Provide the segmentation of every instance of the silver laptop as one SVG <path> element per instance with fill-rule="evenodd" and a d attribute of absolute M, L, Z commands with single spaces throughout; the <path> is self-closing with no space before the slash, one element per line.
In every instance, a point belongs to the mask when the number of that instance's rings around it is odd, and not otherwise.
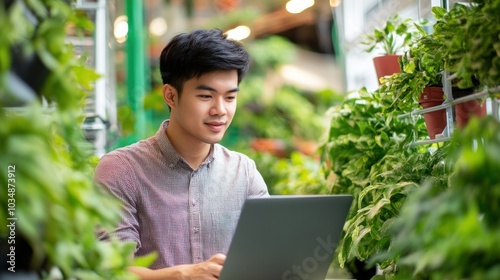
<path fill-rule="evenodd" d="M 341 234 L 353 197 L 349 195 L 325 195 L 291 196 L 273 196 L 265 198 L 250 198 L 245 201 L 236 230 L 230 245 L 225 263 L 219 279 L 224 280 L 300 280 L 304 279 L 313 280 L 324 280 Z"/>

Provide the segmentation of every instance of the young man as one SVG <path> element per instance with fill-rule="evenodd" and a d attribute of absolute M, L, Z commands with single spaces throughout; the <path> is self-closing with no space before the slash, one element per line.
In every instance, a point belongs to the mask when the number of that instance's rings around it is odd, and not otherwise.
<path fill-rule="evenodd" d="M 151 268 L 130 267 L 130 270 L 144 279 L 218 279 L 244 200 L 250 196 L 268 196 L 267 187 L 254 162 L 244 155 L 227 149 L 219 144 L 235 113 L 239 84 L 249 67 L 249 56 L 240 44 L 227 38 L 220 30 L 197 30 L 191 33 L 177 35 L 163 50 L 160 59 L 160 68 L 164 85 L 162 89 L 164 99 L 170 108 L 170 119 L 165 121 L 154 136 L 127 147 L 110 152 L 101 159 L 95 171 L 95 180 L 120 199 L 125 207 L 120 224 L 112 234 L 123 240 L 136 242 L 135 256 L 141 256 L 153 252 L 158 252 L 158 258 Z"/>

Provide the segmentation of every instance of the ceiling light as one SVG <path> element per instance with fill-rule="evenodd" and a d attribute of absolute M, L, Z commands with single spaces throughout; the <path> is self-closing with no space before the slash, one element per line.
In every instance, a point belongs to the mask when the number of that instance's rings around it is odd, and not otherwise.
<path fill-rule="evenodd" d="M 314 4 L 314 0 L 290 0 L 286 5 L 286 9 L 289 13 L 296 14 L 300 13 L 306 9 L 313 6 Z"/>
<path fill-rule="evenodd" d="M 117 42 L 121 43 L 125 42 L 127 37 L 128 31 L 128 26 L 127 17 L 123 15 L 118 17 L 117 17 L 114 22 L 114 36 L 117 41 Z"/>
<path fill-rule="evenodd" d="M 247 26 L 244 26 L 242 25 L 227 31 L 226 33 L 228 38 L 231 39 L 239 41 L 244 39 L 248 37 L 251 33 L 251 29 Z"/>
<path fill-rule="evenodd" d="M 330 6 L 333 8 L 339 6 L 341 4 L 341 0 L 330 0 Z"/>
<path fill-rule="evenodd" d="M 168 28 L 166 20 L 162 17 L 159 17 L 152 19 L 149 25 L 149 30 L 150 34 L 151 34 L 158 37 L 164 35 L 167 31 Z"/>

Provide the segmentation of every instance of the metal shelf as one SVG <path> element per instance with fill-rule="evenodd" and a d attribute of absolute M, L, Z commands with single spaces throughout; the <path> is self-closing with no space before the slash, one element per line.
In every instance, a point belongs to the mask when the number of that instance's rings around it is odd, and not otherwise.
<path fill-rule="evenodd" d="M 442 105 L 439 105 L 434 107 L 413 111 L 409 113 L 403 114 L 397 117 L 400 118 L 410 117 L 441 110 L 466 102 L 479 99 L 484 97 L 488 97 L 491 93 L 492 94 L 500 92 L 500 86 L 492 89 L 482 91 L 463 97 L 451 100 L 445 100 Z"/>
<path fill-rule="evenodd" d="M 448 85 L 445 84 L 444 89 L 445 94 L 447 97 L 443 104 L 429 108 L 413 111 L 409 113 L 399 115 L 398 118 L 416 117 L 428 113 L 441 110 L 446 109 L 447 126 L 444 129 L 442 134 L 436 135 L 436 139 L 424 140 L 417 140 L 417 136 L 414 132 L 414 141 L 410 144 L 411 146 L 432 144 L 450 140 L 453 133 L 453 122 L 452 107 L 459 104 L 482 98 L 486 98 L 495 93 L 500 93 L 500 86 L 474 93 L 470 95 L 455 99 L 452 98 L 451 89 L 449 82 L 451 77 L 447 77 Z M 491 112 L 495 119 L 499 120 L 499 101 L 495 98 L 491 98 L 492 110 Z"/>
<path fill-rule="evenodd" d="M 84 122 L 81 126 L 86 138 L 93 146 L 93 153 L 99 157 L 105 154 L 107 148 L 109 143 L 108 136 L 113 134 L 117 127 L 116 102 L 116 83 L 114 75 L 115 68 L 112 44 L 114 41 L 112 34 L 112 22 L 114 10 L 114 2 L 107 0 L 77 0 L 73 2 L 73 8 L 86 14 L 87 18 L 93 23 L 95 27 L 92 32 L 77 33 L 70 29 L 65 39 L 69 43 L 73 45 L 75 55 L 85 59 L 85 65 L 93 70 L 101 76 L 92 85 L 92 89 L 86 92 L 84 110 L 85 118 Z"/>
<path fill-rule="evenodd" d="M 425 145 L 431 144 L 444 142 L 449 140 L 452 138 L 450 137 L 441 137 L 439 138 L 427 140 L 413 141 L 415 142 L 410 143 L 410 146 Z"/>

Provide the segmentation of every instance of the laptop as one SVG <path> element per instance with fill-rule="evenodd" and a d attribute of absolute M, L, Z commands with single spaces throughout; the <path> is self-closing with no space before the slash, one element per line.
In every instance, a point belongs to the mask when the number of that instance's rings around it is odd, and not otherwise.
<path fill-rule="evenodd" d="M 330 265 L 353 199 L 351 195 L 280 195 L 263 198 L 248 198 L 244 203 L 236 229 L 228 251 L 226 259 L 219 280 L 324 280 Z"/>

